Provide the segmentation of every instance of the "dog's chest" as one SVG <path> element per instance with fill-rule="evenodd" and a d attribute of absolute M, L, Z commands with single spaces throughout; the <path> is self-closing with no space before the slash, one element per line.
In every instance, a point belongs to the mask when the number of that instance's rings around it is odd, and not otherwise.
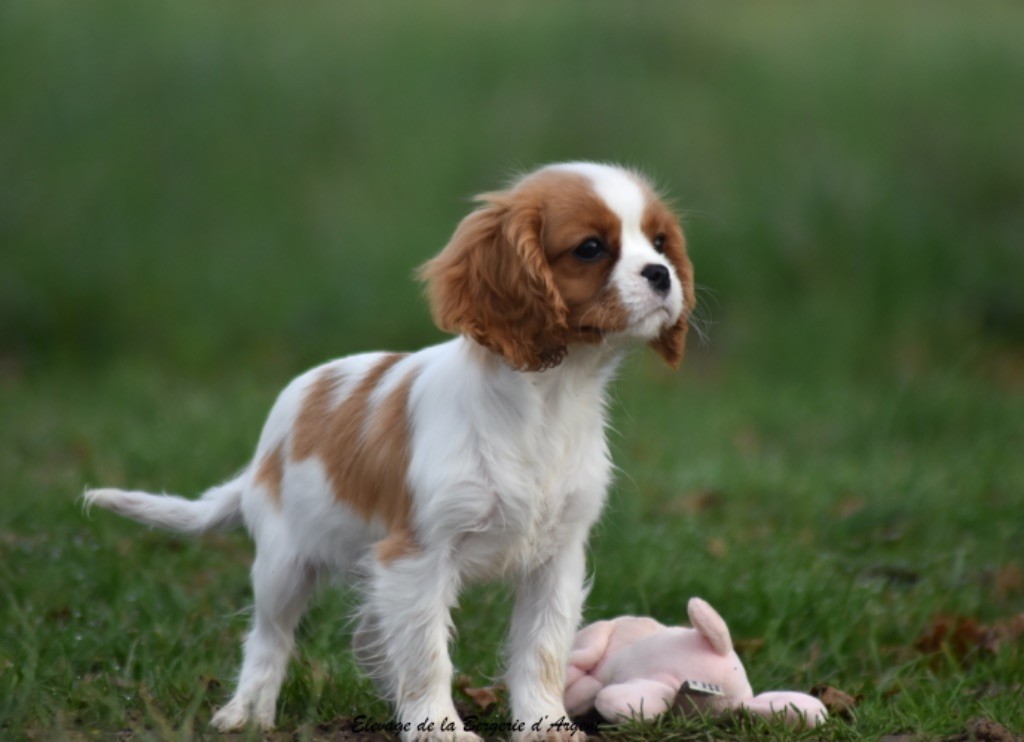
<path fill-rule="evenodd" d="M 481 441 L 482 474 L 489 510 L 481 531 L 470 542 L 488 571 L 528 570 L 544 562 L 559 550 L 567 534 L 599 507 L 608 482 L 610 466 L 605 446 L 603 417 L 600 404 L 581 405 L 579 400 L 567 400 L 568 404 L 559 404 L 546 400 L 547 404 L 538 404 L 524 416 L 519 427 Z"/>

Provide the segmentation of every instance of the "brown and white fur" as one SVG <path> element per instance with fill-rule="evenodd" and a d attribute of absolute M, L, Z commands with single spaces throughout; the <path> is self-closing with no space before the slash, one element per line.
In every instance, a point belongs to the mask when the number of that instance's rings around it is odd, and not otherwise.
<path fill-rule="evenodd" d="M 632 171 L 591 163 L 566 163 L 538 169 L 503 191 L 483 195 L 441 253 L 421 268 L 434 318 L 442 329 L 460 334 L 448 342 L 408 354 L 378 352 L 344 357 L 308 371 L 287 385 L 269 414 L 252 461 L 234 480 L 208 490 L 199 500 L 115 489 L 87 490 L 85 500 L 150 525 L 194 533 L 245 523 L 257 545 L 252 574 L 255 608 L 235 695 L 212 719 L 216 728 L 271 727 L 297 624 L 318 578 L 332 572 L 354 577 L 364 591 L 353 648 L 394 703 L 398 719 L 412 727 L 402 738 L 477 738 L 462 727 L 451 697 L 450 614 L 464 583 L 502 577 L 514 581 L 516 594 L 508 646 L 507 678 L 513 718 L 527 724 L 518 738 L 531 738 L 531 722 L 564 716 L 563 693 L 567 660 L 585 596 L 585 543 L 602 508 L 612 471 L 605 435 L 605 390 L 625 349 L 647 343 L 674 367 L 682 358 L 688 319 L 694 305 L 693 276 L 679 223 L 642 176 Z M 447 717 L 459 731 L 422 735 L 415 727 L 426 718 L 438 724 Z"/>

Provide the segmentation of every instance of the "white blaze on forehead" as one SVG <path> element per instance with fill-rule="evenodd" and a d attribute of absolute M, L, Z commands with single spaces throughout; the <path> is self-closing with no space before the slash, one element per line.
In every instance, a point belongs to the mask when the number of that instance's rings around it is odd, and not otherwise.
<path fill-rule="evenodd" d="M 596 193 L 621 220 L 624 231 L 638 232 L 641 227 L 641 221 L 646 203 L 646 193 L 636 175 L 618 167 L 590 162 L 571 162 L 551 166 L 551 169 L 577 173 L 589 180 Z"/>
<path fill-rule="evenodd" d="M 576 174 L 587 179 L 596 194 L 621 221 L 620 252 L 609 281 L 616 289 L 621 305 L 630 313 L 629 335 L 650 339 L 677 320 L 683 307 L 682 285 L 675 269 L 664 254 L 657 252 L 642 229 L 642 221 L 650 190 L 641 176 L 619 167 L 588 162 L 572 162 L 550 166 L 546 169 Z M 667 267 L 672 278 L 667 294 L 652 290 L 651 282 L 644 276 L 644 268 L 652 264 Z"/>

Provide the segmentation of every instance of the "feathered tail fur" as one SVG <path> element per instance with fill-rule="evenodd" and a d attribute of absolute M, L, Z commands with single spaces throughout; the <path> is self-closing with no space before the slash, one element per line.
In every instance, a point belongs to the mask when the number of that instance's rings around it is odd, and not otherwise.
<path fill-rule="evenodd" d="M 246 473 L 245 470 L 232 480 L 207 490 L 197 500 L 189 500 L 175 495 L 157 494 L 108 488 L 86 490 L 84 494 L 86 508 L 96 505 L 145 524 L 169 530 L 193 534 L 236 526 L 241 523 L 241 499 Z"/>

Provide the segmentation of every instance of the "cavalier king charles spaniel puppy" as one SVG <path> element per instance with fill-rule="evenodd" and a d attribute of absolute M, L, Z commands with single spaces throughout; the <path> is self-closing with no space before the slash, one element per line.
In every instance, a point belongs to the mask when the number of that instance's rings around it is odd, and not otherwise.
<path fill-rule="evenodd" d="M 308 371 L 286 386 L 271 410 L 251 462 L 237 477 L 193 499 L 116 489 L 87 490 L 84 500 L 152 526 L 194 534 L 244 523 L 257 545 L 252 577 L 255 606 L 235 695 L 211 720 L 218 730 L 273 726 L 276 703 L 300 618 L 315 585 L 328 574 L 348 575 L 363 592 L 352 649 L 395 706 L 403 739 L 478 739 L 461 721 L 452 700 L 451 613 L 464 583 L 506 577 L 516 586 L 506 662 L 514 738 L 582 739 L 582 732 L 532 729 L 535 721 L 555 722 L 566 715 L 563 699 L 566 665 L 586 590 L 585 544 L 606 497 L 612 470 L 606 438 L 606 388 L 626 349 L 646 343 L 674 367 L 679 364 L 695 299 L 692 271 L 679 221 L 639 173 L 604 164 L 568 163 L 544 167 L 517 180 L 506 190 L 484 194 L 441 252 L 420 269 L 435 322 L 456 338 L 413 353 L 373 352 L 340 358 Z"/>

